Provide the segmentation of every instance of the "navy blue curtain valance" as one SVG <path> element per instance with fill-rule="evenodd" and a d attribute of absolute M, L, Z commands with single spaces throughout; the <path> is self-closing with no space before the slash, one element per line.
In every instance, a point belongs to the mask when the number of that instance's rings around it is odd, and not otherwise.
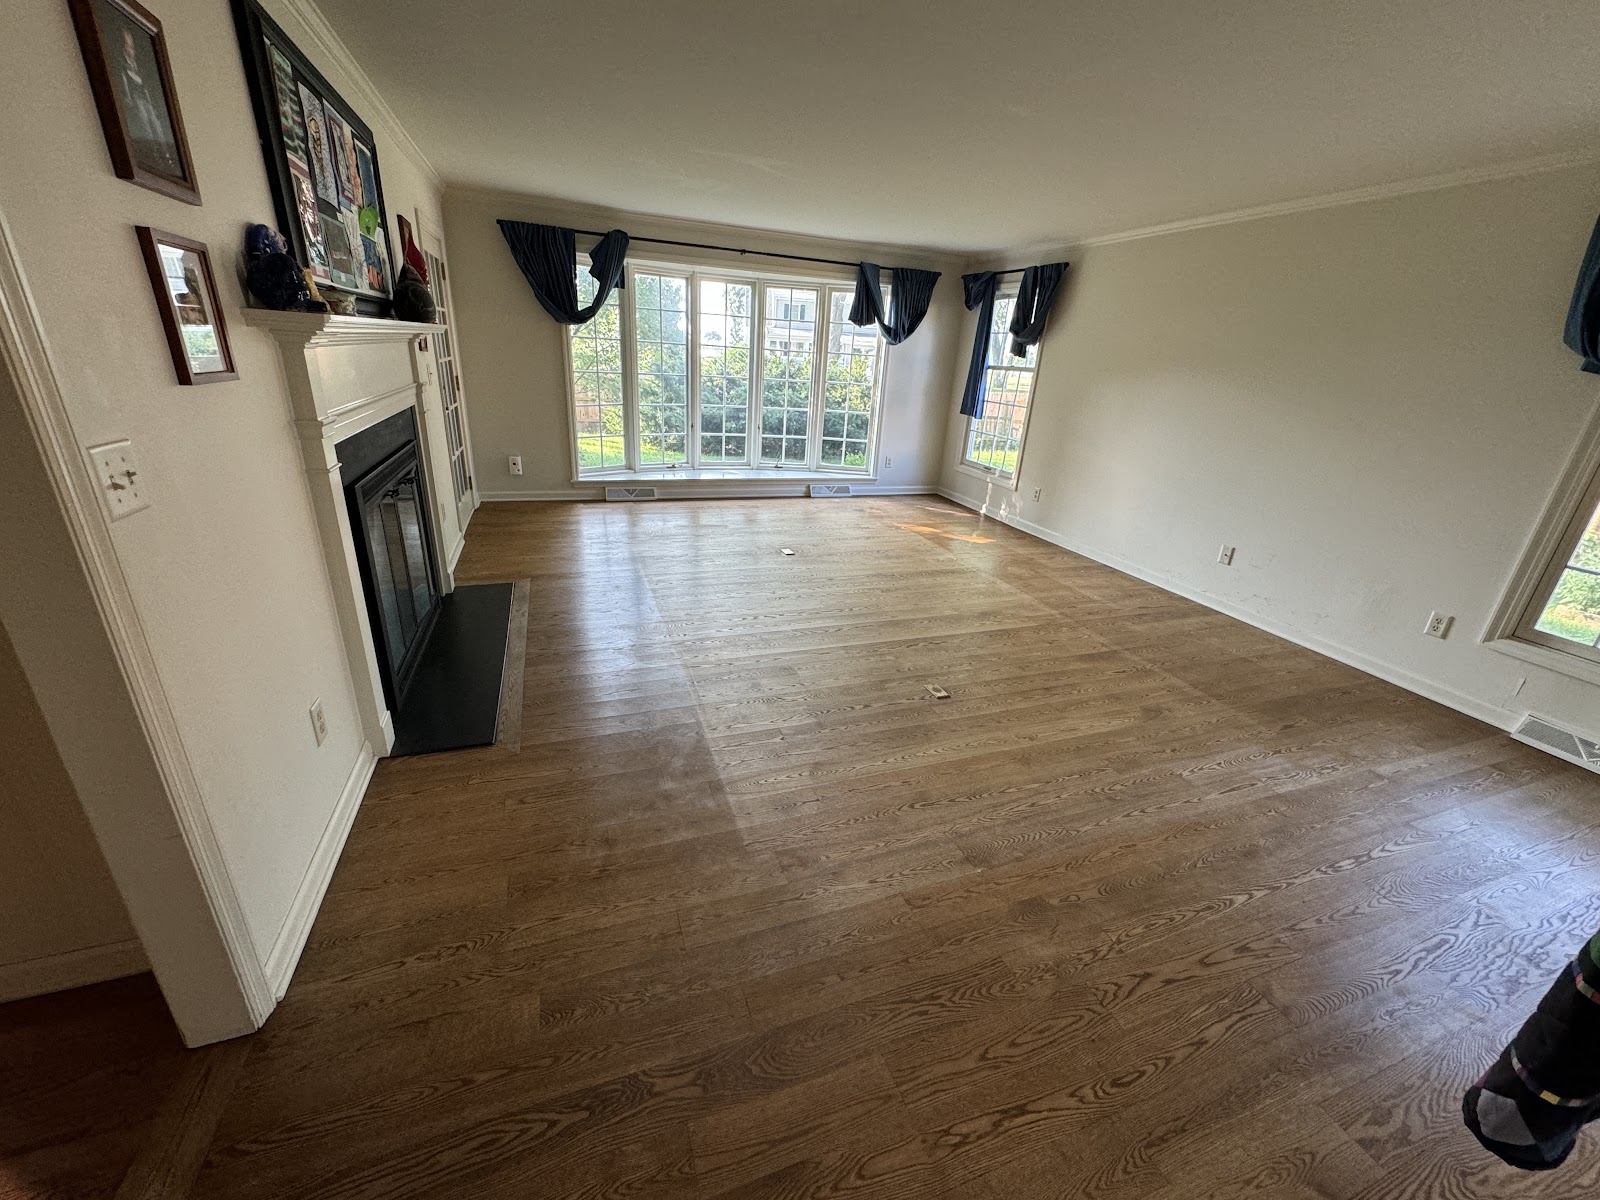
<path fill-rule="evenodd" d="M 961 414 L 981 420 L 984 403 L 984 386 L 997 279 L 993 271 L 963 274 L 964 300 L 967 310 L 978 310 L 976 335 L 960 408 Z"/>
<path fill-rule="evenodd" d="M 1600 374 L 1600 221 L 1597 221 L 1579 271 L 1565 324 L 1564 343 L 1583 358 L 1582 371 Z"/>
<path fill-rule="evenodd" d="M 1024 270 L 1012 319 L 1009 326 L 1011 355 L 1020 357 L 1043 337 L 1051 309 L 1069 264 L 1062 262 L 1031 266 Z M 996 272 L 979 272 L 963 275 L 966 308 L 979 311 L 968 375 L 959 412 L 975 419 L 982 419 L 984 407 L 984 389 L 989 358 L 996 280 Z"/>
<path fill-rule="evenodd" d="M 876 264 L 863 262 L 858 264 L 854 301 L 848 319 L 852 325 L 864 326 L 876 323 L 888 343 L 893 346 L 904 342 L 920 324 L 925 316 L 940 272 L 905 268 L 893 268 L 894 278 L 890 314 L 886 322 L 881 285 L 881 268 Z"/>
<path fill-rule="evenodd" d="M 1062 262 L 1027 267 L 1023 272 L 1017 301 L 1009 328 L 1011 335 L 1011 354 L 1019 358 L 1042 337 L 1053 302 L 1069 264 Z"/>
<path fill-rule="evenodd" d="M 617 228 L 607 232 L 590 252 L 590 273 L 598 285 L 592 303 L 580 308 L 577 299 L 575 230 L 568 228 L 499 219 L 498 224 L 516 262 L 541 306 L 557 321 L 571 326 L 585 323 L 599 311 L 615 288 L 622 286 L 629 236 Z"/>

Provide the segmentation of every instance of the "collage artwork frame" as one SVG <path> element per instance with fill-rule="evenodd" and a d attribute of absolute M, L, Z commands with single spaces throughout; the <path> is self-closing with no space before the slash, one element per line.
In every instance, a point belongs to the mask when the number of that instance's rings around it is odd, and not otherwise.
<path fill-rule="evenodd" d="M 233 0 L 232 6 L 263 155 L 273 193 L 278 225 L 295 259 L 310 271 L 318 289 L 333 289 L 353 296 L 358 314 L 385 317 L 392 315 L 391 298 L 398 266 L 390 240 L 376 146 L 372 131 L 255 0 Z"/>

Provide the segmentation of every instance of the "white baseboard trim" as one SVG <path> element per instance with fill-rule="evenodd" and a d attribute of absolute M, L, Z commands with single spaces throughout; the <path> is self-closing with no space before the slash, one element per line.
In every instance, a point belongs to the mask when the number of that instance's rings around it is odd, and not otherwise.
<path fill-rule="evenodd" d="M 140 973 L 151 969 L 140 942 L 134 939 L 8 964 L 0 965 L 0 1003 L 79 987 Z"/>
<path fill-rule="evenodd" d="M 465 546 L 466 538 L 464 529 L 458 535 L 455 542 L 446 555 L 446 572 L 453 572 L 460 559 Z"/>
<path fill-rule="evenodd" d="M 276 998 L 282 1000 L 303 950 L 378 759 L 373 747 L 364 743 L 320 839 L 283 924 L 263 967 Z"/>
<path fill-rule="evenodd" d="M 1506 731 L 1519 722 L 1522 714 L 1509 711 L 1346 646 L 1290 627 L 1259 613 L 1201 591 L 1110 552 L 1069 539 L 1052 530 L 1011 514 L 1005 514 L 942 486 L 936 490 L 944 498 L 1038 538 L 1207 607 Z"/>
<path fill-rule="evenodd" d="M 788 483 L 781 481 L 752 481 L 748 483 L 657 483 L 652 485 L 661 490 L 660 499 L 732 499 L 802 497 L 806 495 L 807 483 Z M 604 500 L 604 486 L 575 486 L 562 491 L 488 492 L 482 493 L 482 501 L 490 503 L 537 501 L 581 501 Z M 939 486 L 932 484 L 892 485 L 852 484 L 852 494 L 858 496 L 885 495 L 939 495 Z"/>

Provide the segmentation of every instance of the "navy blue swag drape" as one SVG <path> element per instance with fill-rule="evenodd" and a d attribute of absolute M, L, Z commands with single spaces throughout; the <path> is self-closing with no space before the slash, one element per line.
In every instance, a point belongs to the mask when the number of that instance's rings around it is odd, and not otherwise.
<path fill-rule="evenodd" d="M 997 276 L 991 271 L 963 274 L 964 302 L 968 311 L 978 309 L 977 329 L 967 377 L 959 412 L 963 415 L 978 419 L 983 416 L 984 395 L 983 391 L 988 357 L 990 326 L 992 322 Z"/>
<path fill-rule="evenodd" d="M 1564 343 L 1583 358 L 1582 371 L 1600 374 L 1600 221 L 1597 221 L 1579 271 L 1565 324 Z"/>
<path fill-rule="evenodd" d="M 557 321 L 571 326 L 585 323 L 599 311 L 615 288 L 622 286 L 629 236 L 617 228 L 607 232 L 590 252 L 590 273 L 598 285 L 592 303 L 580 308 L 577 299 L 575 233 L 574 229 L 501 219 L 497 222 L 516 262 L 541 306 Z"/>
<path fill-rule="evenodd" d="M 1010 354 L 1020 357 L 1043 337 L 1051 309 L 1069 264 L 1062 262 L 1031 266 L 1024 270 L 1010 327 Z M 971 358 L 960 409 L 961 414 L 977 419 L 983 417 L 985 380 L 989 357 L 996 278 L 995 272 L 978 272 L 963 276 L 966 308 L 979 310 Z"/>
<path fill-rule="evenodd" d="M 921 323 L 927 312 L 940 272 L 905 268 L 893 268 L 894 283 L 889 315 L 886 322 L 881 285 L 881 268 L 876 264 L 863 262 L 858 264 L 854 300 L 848 319 L 852 325 L 864 326 L 876 323 L 889 345 L 897 345 L 905 341 Z"/>
<path fill-rule="evenodd" d="M 1051 307 L 1069 264 L 1062 262 L 1027 267 L 1023 272 L 1017 301 L 1009 328 L 1011 335 L 1011 354 L 1019 358 L 1026 353 L 1027 348 L 1037 343 L 1043 335 Z"/>

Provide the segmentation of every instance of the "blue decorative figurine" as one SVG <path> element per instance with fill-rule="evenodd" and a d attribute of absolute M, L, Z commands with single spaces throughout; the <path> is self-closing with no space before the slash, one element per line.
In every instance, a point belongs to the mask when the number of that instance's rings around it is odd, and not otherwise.
<path fill-rule="evenodd" d="M 247 231 L 246 240 L 247 261 L 246 282 L 250 292 L 268 308 L 288 311 L 327 312 L 326 303 L 314 297 L 299 265 L 288 252 L 287 244 L 280 234 L 263 224 L 256 224 Z"/>

